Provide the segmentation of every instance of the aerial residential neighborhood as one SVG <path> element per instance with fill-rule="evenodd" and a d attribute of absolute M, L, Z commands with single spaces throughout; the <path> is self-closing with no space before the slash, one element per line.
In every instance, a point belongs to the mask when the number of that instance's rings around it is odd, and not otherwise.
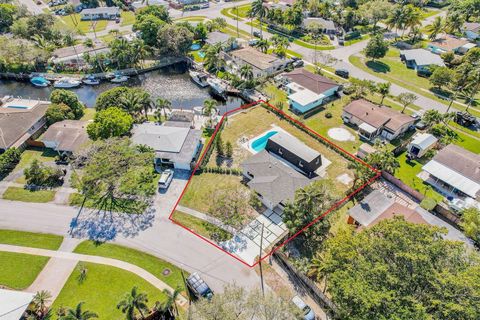
<path fill-rule="evenodd" d="M 480 1 L 474 0 L 391 1 L 387 0 L 151 0 L 147 1 L 45 0 L 0 0 L 0 320 L 141 320 L 248 320 L 480 319 L 480 38 Z"/>

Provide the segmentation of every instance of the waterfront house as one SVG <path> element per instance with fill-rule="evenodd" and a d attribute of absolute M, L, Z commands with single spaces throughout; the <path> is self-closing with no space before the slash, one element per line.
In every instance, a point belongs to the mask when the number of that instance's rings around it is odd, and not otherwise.
<path fill-rule="evenodd" d="M 478 22 L 465 22 L 463 25 L 462 30 L 464 34 L 469 40 L 473 41 L 480 40 L 480 23 Z"/>
<path fill-rule="evenodd" d="M 302 24 L 302 28 L 306 30 L 307 30 L 312 26 L 318 26 L 319 30 L 323 33 L 328 34 L 336 34 L 336 29 L 335 24 L 332 20 L 328 20 L 320 17 L 308 17 L 303 20 Z"/>
<path fill-rule="evenodd" d="M 269 54 L 263 53 L 249 46 L 244 48 L 227 52 L 223 52 L 223 57 L 226 62 L 226 69 L 230 72 L 237 74 L 239 74 L 242 66 L 249 65 L 252 67 L 252 71 L 255 78 L 269 76 L 283 71 L 292 61 L 291 59 L 282 58 Z"/>
<path fill-rule="evenodd" d="M 89 122 L 88 121 L 72 120 L 64 120 L 59 122 L 52 124 L 39 139 L 44 144 L 46 148 L 50 148 L 56 151 L 62 156 L 68 156 L 82 148 L 89 140 L 86 128 Z"/>
<path fill-rule="evenodd" d="M 43 130 L 46 124 L 45 113 L 49 106 L 49 102 L 34 100 L 21 99 L 6 97 L 0 100 L 0 153 L 10 148 L 14 147 L 18 149 L 24 149 L 27 145 L 28 141 L 37 137 Z"/>
<path fill-rule="evenodd" d="M 369 101 L 363 99 L 359 99 L 351 102 L 351 103 L 344 107 L 342 117 L 343 121 L 358 128 L 358 132 L 361 137 L 372 142 L 376 137 L 381 137 L 390 140 L 394 139 L 409 130 L 414 123 L 415 119 L 410 116 L 385 106 L 376 105 Z"/>
<path fill-rule="evenodd" d="M 428 151 L 432 149 L 437 145 L 438 139 L 431 134 L 427 133 L 417 133 L 407 147 L 407 151 L 409 155 L 416 158 L 420 158 L 424 156 Z"/>
<path fill-rule="evenodd" d="M 91 8 L 83 9 L 80 13 L 81 20 L 115 20 L 115 19 L 120 17 L 120 9 L 117 7 L 99 7 L 95 8 Z"/>
<path fill-rule="evenodd" d="M 51 60 L 50 61 L 55 64 L 60 64 L 74 66 L 84 66 L 86 63 L 84 57 L 84 55 L 96 56 L 100 54 L 105 54 L 111 51 L 106 44 L 102 41 L 97 39 L 92 41 L 92 46 L 87 46 L 84 44 L 80 44 L 73 46 L 66 47 L 57 49 L 53 51 Z"/>
<path fill-rule="evenodd" d="M 320 106 L 336 97 L 342 86 L 327 78 L 310 72 L 302 68 L 300 69 L 296 69 L 290 72 L 282 74 L 281 77 L 285 85 L 288 95 L 289 106 L 293 112 L 301 114 L 312 110 Z"/>
<path fill-rule="evenodd" d="M 413 49 L 409 50 L 404 50 L 400 51 L 400 57 L 407 67 L 421 73 L 431 73 L 430 66 L 445 66 L 443 59 L 439 55 L 435 54 L 430 51 L 423 49 Z"/>
<path fill-rule="evenodd" d="M 349 210 L 347 222 L 358 227 L 359 231 L 365 228 L 370 228 L 384 220 L 392 219 L 397 216 L 401 216 L 408 222 L 416 224 L 424 224 L 447 229 L 447 233 L 444 238 L 450 240 L 461 241 L 471 246 L 472 242 L 460 231 L 446 222 L 417 205 L 410 203 L 408 207 L 395 201 L 392 197 L 388 196 L 379 190 L 374 190 L 362 200 Z"/>
<path fill-rule="evenodd" d="M 135 125 L 132 131 L 132 141 L 138 145 L 145 145 L 151 147 L 155 153 L 155 167 L 159 172 L 164 167 L 172 167 L 176 169 L 190 170 L 198 158 L 201 147 L 201 130 L 192 129 L 184 126 L 175 126 L 170 123 L 161 125 L 147 121 L 146 123 Z"/>
<path fill-rule="evenodd" d="M 423 167 L 419 177 L 443 194 L 452 200 L 458 198 L 473 204 L 477 201 L 480 201 L 480 155 L 471 152 L 456 145 L 450 144 L 441 150 L 427 163 Z"/>
<path fill-rule="evenodd" d="M 459 38 L 451 35 L 445 34 L 437 39 L 432 41 L 427 44 L 427 49 L 436 54 L 440 54 L 448 52 L 459 53 L 465 53 L 465 48 L 469 48 L 470 44 L 468 40 Z"/>
<path fill-rule="evenodd" d="M 236 38 L 232 36 L 222 32 L 218 31 L 214 31 L 209 33 L 208 32 L 207 38 L 205 41 L 206 44 L 211 45 L 221 44 L 226 50 L 233 50 L 238 48 L 238 42 Z M 229 45 L 228 47 L 226 46 Z"/>
<path fill-rule="evenodd" d="M 263 203 L 272 210 L 276 207 L 283 207 L 287 201 L 293 200 L 296 190 L 300 189 L 312 183 L 316 176 L 315 171 L 321 167 L 322 163 L 322 159 L 320 153 L 310 148 L 293 136 L 285 132 L 278 132 L 268 138 L 265 148 L 249 158 L 241 164 L 243 174 L 249 187 L 256 192 Z"/>

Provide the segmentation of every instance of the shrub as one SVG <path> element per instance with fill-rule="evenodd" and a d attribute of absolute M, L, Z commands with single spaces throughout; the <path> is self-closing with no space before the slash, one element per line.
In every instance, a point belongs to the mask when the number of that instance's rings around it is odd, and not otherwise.
<path fill-rule="evenodd" d="M 325 115 L 325 117 L 329 119 L 333 117 L 332 116 L 331 112 L 327 112 Z"/>
<path fill-rule="evenodd" d="M 424 209 L 430 211 L 434 209 L 437 204 L 436 200 L 433 199 L 428 197 L 426 197 L 421 201 L 420 206 Z"/>
<path fill-rule="evenodd" d="M 39 160 L 35 159 L 28 168 L 24 169 L 25 178 L 26 176 L 27 185 L 32 185 L 40 187 L 53 187 L 61 185 L 63 181 L 64 172 L 57 168 L 53 168 L 42 164 Z"/>
<path fill-rule="evenodd" d="M 5 176 L 10 172 L 13 170 L 20 160 L 21 156 L 21 154 L 19 150 L 15 148 L 10 148 L 2 154 L 0 156 L 0 178 L 1 178 Z"/>

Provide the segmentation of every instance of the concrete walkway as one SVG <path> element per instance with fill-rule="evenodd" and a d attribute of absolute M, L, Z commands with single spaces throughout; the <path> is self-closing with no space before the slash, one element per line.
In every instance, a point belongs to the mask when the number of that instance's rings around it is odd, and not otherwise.
<path fill-rule="evenodd" d="M 166 289 L 170 292 L 175 291 L 171 287 L 144 269 L 132 264 L 119 260 L 97 256 L 86 255 L 63 251 L 58 251 L 35 248 L 0 244 L 0 251 L 28 254 L 34 255 L 45 256 L 61 260 L 68 260 L 75 264 L 80 261 L 107 265 L 125 270 L 135 274 L 151 284 L 161 291 Z M 187 304 L 187 300 L 182 295 L 178 299 L 179 305 L 184 306 Z M 56 271 L 55 267 L 59 267 L 60 263 L 52 266 L 52 271 Z M 54 276 L 57 274 L 49 275 L 50 276 Z"/>

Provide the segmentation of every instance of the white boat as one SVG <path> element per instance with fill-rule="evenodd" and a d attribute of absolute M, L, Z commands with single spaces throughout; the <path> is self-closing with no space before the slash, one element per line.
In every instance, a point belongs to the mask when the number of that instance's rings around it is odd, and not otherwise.
<path fill-rule="evenodd" d="M 209 74 L 191 70 L 190 69 L 189 74 L 190 76 L 193 81 L 201 87 L 204 88 L 210 85 L 207 83 L 208 75 Z"/>
<path fill-rule="evenodd" d="M 85 84 L 90 85 L 96 85 L 100 84 L 100 80 L 96 78 L 93 76 L 90 75 L 86 77 L 81 81 Z"/>
<path fill-rule="evenodd" d="M 81 81 L 74 79 L 65 77 L 55 81 L 53 86 L 56 88 L 73 88 L 77 87 L 81 85 Z"/>
<path fill-rule="evenodd" d="M 226 98 L 227 90 L 227 84 L 221 80 L 216 78 L 208 78 L 207 81 L 208 85 L 209 83 L 211 90 L 212 88 L 213 93 L 223 98 Z"/>
<path fill-rule="evenodd" d="M 109 80 L 114 83 L 120 83 L 125 82 L 130 78 L 127 76 L 116 74 L 113 79 Z"/>
<path fill-rule="evenodd" d="M 30 82 L 35 86 L 38 87 L 46 87 L 50 85 L 50 81 L 41 76 L 39 76 L 31 78 Z"/>

